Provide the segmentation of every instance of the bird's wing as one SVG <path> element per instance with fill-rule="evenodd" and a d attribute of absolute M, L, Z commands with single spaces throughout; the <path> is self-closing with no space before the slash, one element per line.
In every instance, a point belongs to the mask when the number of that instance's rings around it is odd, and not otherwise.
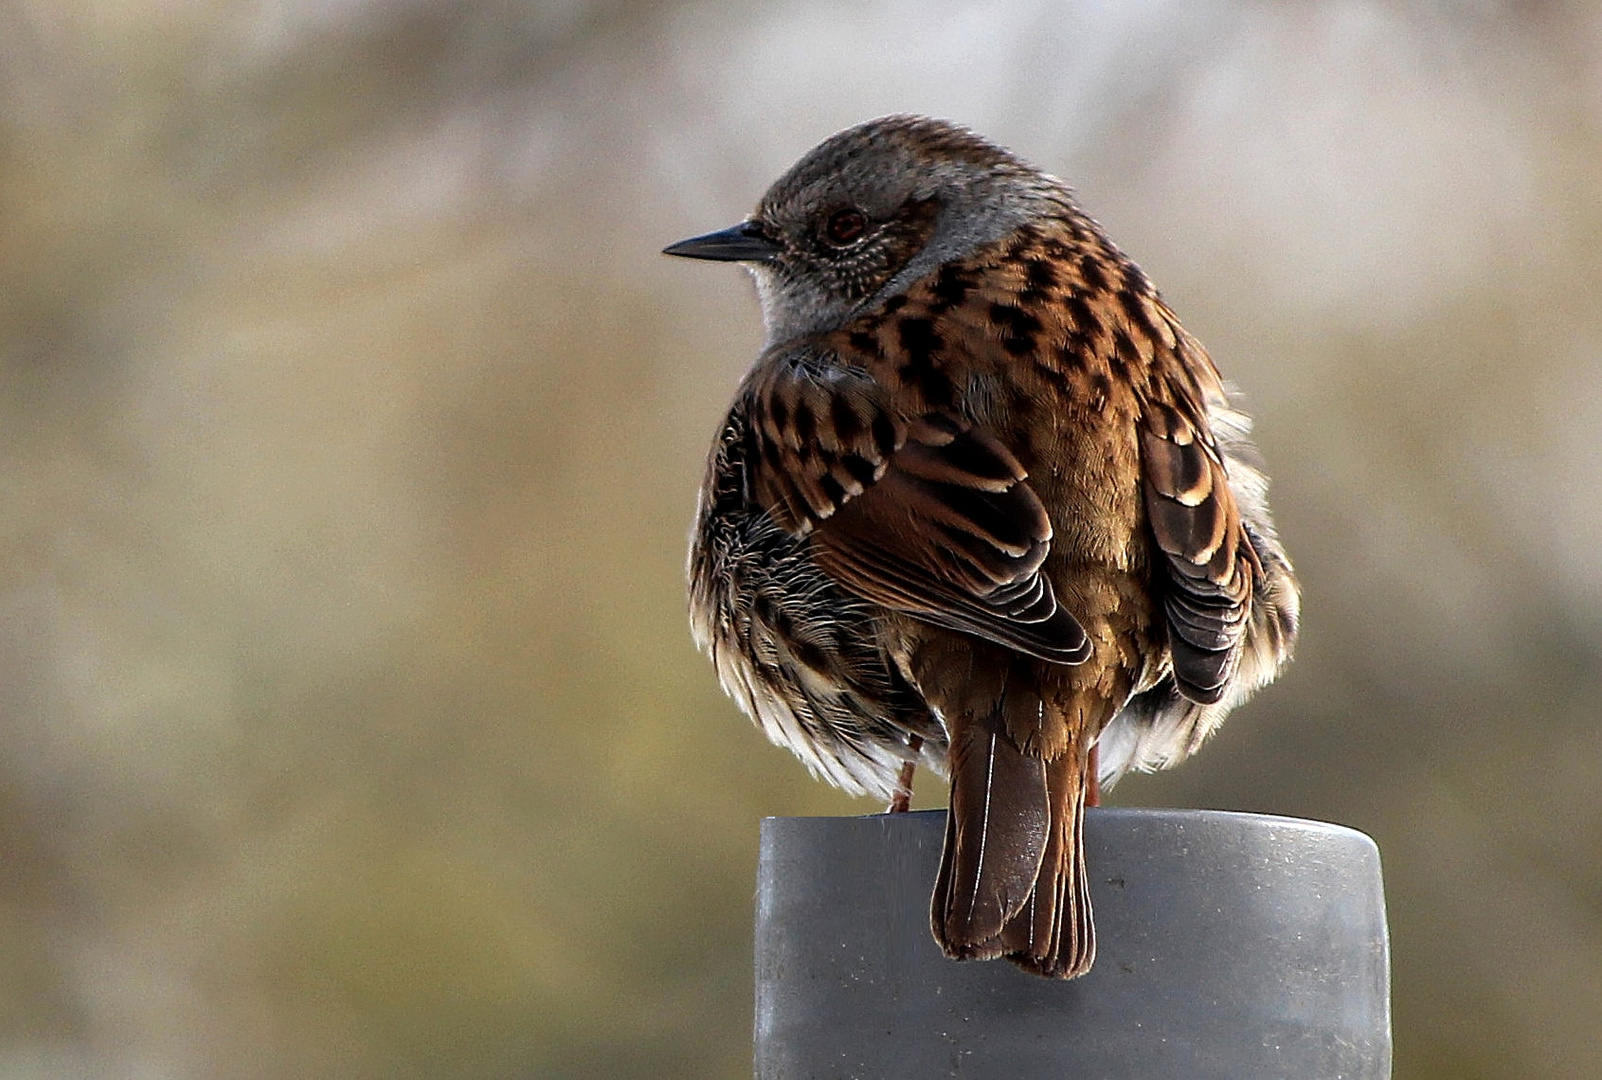
<path fill-rule="evenodd" d="M 1184 372 L 1188 376 L 1164 381 L 1172 402 L 1147 399 L 1139 429 L 1144 500 L 1156 543 L 1165 557 L 1167 587 L 1163 592 L 1175 681 L 1183 696 L 1206 705 L 1220 700 L 1237 666 L 1252 601 L 1255 577 L 1262 575 L 1254 549 L 1243 533 L 1239 510 L 1229 485 L 1224 461 L 1206 425 L 1204 396 L 1210 388 L 1222 395 L 1214 374 L 1204 388 L 1196 379 L 1213 371 L 1203 355 L 1205 370 Z"/>
<path fill-rule="evenodd" d="M 814 560 L 837 583 L 864 598 L 920 620 L 976 635 L 1050 662 L 1080 663 L 1091 654 L 1085 631 L 1057 599 L 1042 569 L 1053 532 L 1046 511 L 1016 457 L 992 435 L 944 413 L 903 416 L 892 409 L 882 388 L 860 369 L 783 362 L 762 364 L 745 388 L 752 422 L 751 495 L 783 529 L 811 535 Z"/>

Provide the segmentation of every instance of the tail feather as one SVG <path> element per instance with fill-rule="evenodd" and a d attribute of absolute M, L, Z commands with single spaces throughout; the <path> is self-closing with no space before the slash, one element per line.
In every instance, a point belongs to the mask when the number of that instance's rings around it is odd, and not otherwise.
<path fill-rule="evenodd" d="M 934 935 L 948 954 L 960 958 L 986 959 L 1001 955 L 999 935 L 1024 907 L 1035 885 L 1048 837 L 1048 789 L 1044 762 L 1020 753 L 996 722 L 954 725 L 950 751 L 951 796 L 944 853 L 933 896 L 931 919 Z"/>
<path fill-rule="evenodd" d="M 1019 750 L 998 720 L 953 725 L 951 760 L 952 792 L 944 852 L 930 912 L 934 935 L 948 955 L 961 959 L 1007 958 L 1023 968 L 1050 977 L 1072 978 L 1089 970 L 1096 950 L 1083 850 L 1083 823 L 1088 754 L 1075 743 L 1051 762 Z"/>
<path fill-rule="evenodd" d="M 1087 768 L 1087 757 L 1073 748 L 1046 766 L 1052 820 L 1044 856 L 1031 897 L 1018 918 L 1009 923 L 1002 931 L 1006 957 L 1025 969 L 1048 977 L 1073 978 L 1091 969 L 1095 954 L 1095 935 L 1084 852 L 1083 833 Z"/>

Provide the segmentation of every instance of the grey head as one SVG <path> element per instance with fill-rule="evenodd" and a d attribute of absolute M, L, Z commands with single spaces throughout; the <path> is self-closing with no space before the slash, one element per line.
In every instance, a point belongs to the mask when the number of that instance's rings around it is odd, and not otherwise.
<path fill-rule="evenodd" d="M 739 225 L 670 245 L 666 254 L 744 263 L 756 279 L 770 347 L 834 328 L 949 261 L 1002 238 L 1040 214 L 1072 212 L 1068 194 L 1062 184 L 962 126 L 921 116 L 893 115 L 866 122 L 834 135 L 810 151 L 765 193 L 753 214 Z"/>

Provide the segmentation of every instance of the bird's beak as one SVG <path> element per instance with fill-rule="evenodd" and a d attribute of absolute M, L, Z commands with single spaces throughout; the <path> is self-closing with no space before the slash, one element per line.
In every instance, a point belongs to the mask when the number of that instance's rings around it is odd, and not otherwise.
<path fill-rule="evenodd" d="M 663 249 L 664 254 L 704 260 L 761 262 L 770 260 L 781 251 L 781 246 L 767 237 L 755 222 L 747 221 L 729 228 L 680 241 Z"/>

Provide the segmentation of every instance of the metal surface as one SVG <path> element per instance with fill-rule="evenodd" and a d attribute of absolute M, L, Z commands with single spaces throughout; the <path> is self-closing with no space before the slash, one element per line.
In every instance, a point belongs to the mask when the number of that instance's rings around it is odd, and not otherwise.
<path fill-rule="evenodd" d="M 957 963 L 944 958 L 928 932 L 928 905 L 944 831 L 944 811 L 850 818 L 774 818 L 763 821 L 757 909 L 756 1072 L 761 1080 L 937 1078 L 1051 1080 L 1381 1080 L 1390 1076 L 1389 955 L 1378 851 L 1367 836 L 1344 827 L 1294 819 L 1209 811 L 1104 808 L 1090 810 L 1085 832 L 1099 942 L 1094 970 L 1069 983 L 1024 974 L 1005 961 Z"/>

